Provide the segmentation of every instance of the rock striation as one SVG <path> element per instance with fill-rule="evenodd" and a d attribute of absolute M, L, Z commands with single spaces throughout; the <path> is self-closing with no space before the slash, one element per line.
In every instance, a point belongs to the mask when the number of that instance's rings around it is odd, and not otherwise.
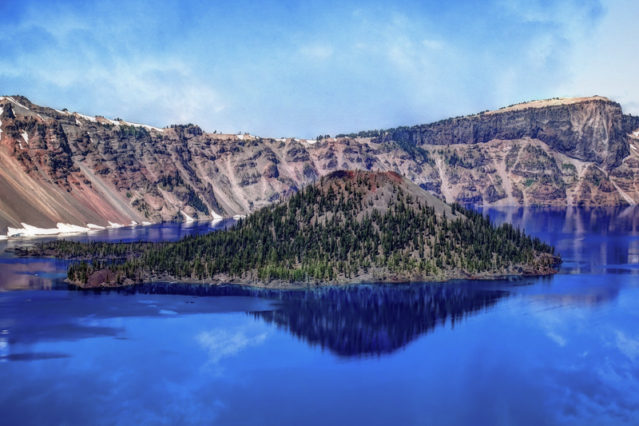
<path fill-rule="evenodd" d="M 337 169 L 395 171 L 446 201 L 484 205 L 617 205 L 639 203 L 639 118 L 623 114 L 620 105 L 603 97 L 557 99 L 520 104 L 497 110 L 423 125 L 309 140 L 209 133 L 192 124 L 170 126 L 162 129 L 99 116 L 95 117 L 38 106 L 21 96 L 0 96 L 0 235 L 6 235 L 9 228 L 25 230 L 25 224 L 44 229 L 120 225 L 168 220 L 207 219 L 246 214 L 281 199 Z"/>

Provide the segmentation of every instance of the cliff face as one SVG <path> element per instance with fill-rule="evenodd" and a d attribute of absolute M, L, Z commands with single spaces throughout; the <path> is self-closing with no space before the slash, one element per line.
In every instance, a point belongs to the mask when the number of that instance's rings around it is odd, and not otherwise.
<path fill-rule="evenodd" d="M 467 202 L 485 205 L 612 205 L 639 202 L 639 118 L 623 115 L 619 105 L 601 97 L 536 102 L 518 105 L 501 110 L 424 125 L 313 141 L 306 140 L 261 138 L 248 135 L 209 134 L 194 125 L 178 126 L 163 129 L 41 107 L 22 97 L 1 97 L 0 108 L 0 236 L 10 227 L 21 227 L 22 222 L 47 229 L 59 222 L 85 226 L 89 223 L 107 227 L 110 222 L 124 224 L 245 214 L 273 202 L 336 169 L 395 171 L 447 201 Z"/>
<path fill-rule="evenodd" d="M 608 170 L 619 165 L 628 154 L 629 150 L 624 131 L 624 119 L 620 105 L 601 97 L 560 100 L 516 105 L 496 111 L 458 118 L 454 118 L 430 124 L 392 130 L 382 137 L 389 140 L 405 140 L 417 145 L 479 144 L 499 139 L 504 140 L 535 139 L 543 142 L 552 149 L 579 160 L 593 163 Z"/>

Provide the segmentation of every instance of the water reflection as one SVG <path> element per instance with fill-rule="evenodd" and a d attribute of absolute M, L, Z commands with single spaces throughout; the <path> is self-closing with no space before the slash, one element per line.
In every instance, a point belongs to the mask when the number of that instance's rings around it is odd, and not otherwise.
<path fill-rule="evenodd" d="M 451 325 L 480 310 L 492 306 L 510 293 L 505 290 L 469 283 L 447 284 L 371 285 L 298 292 L 288 292 L 280 295 L 281 302 L 278 309 L 252 313 L 255 317 L 277 325 L 311 344 L 320 346 L 342 356 L 382 355 L 396 351 L 423 334 L 448 321 Z"/>
<path fill-rule="evenodd" d="M 118 319 L 175 317 L 205 313 L 214 314 L 233 312 L 245 312 L 272 309 L 271 303 L 268 299 L 241 296 L 208 298 L 182 295 L 178 296 L 156 296 L 145 294 L 127 294 L 123 292 L 100 293 L 96 294 L 73 291 L 19 291 L 0 294 L 0 361 L 27 361 L 65 357 L 70 354 L 58 353 L 41 353 L 33 349 L 35 345 L 45 343 L 68 342 L 97 338 L 126 339 L 126 327 L 118 322 L 109 322 Z"/>
<path fill-rule="evenodd" d="M 46 241 L 61 239 L 83 242 L 96 241 L 126 242 L 139 241 L 150 241 L 154 242 L 167 241 L 176 241 L 187 236 L 201 234 L 228 228 L 234 224 L 235 220 L 225 220 L 214 224 L 210 222 L 176 223 L 166 223 L 147 226 L 126 227 L 93 232 L 82 235 L 0 241 L 0 291 L 19 290 L 53 289 L 58 288 L 66 289 L 66 285 L 60 285 L 61 280 L 65 279 L 68 262 L 49 258 L 40 259 L 28 258 L 20 258 L 11 254 L 11 249 Z"/>
<path fill-rule="evenodd" d="M 482 210 L 496 223 L 511 223 L 555 246 L 564 259 L 561 272 L 574 274 L 597 273 L 609 274 L 624 273 L 634 275 L 639 274 L 639 205 L 630 207 L 602 208 L 583 208 L 579 207 L 561 208 L 490 208 Z"/>

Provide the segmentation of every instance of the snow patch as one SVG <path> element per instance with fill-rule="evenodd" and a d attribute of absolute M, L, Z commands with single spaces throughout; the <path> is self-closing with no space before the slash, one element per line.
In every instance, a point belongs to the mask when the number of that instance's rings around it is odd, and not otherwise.
<path fill-rule="evenodd" d="M 110 222 L 109 220 L 108 225 L 109 223 L 109 228 L 115 229 L 124 227 L 124 225 L 118 223 Z"/>
<path fill-rule="evenodd" d="M 142 127 L 148 130 L 153 130 L 161 132 L 163 131 L 163 129 L 148 125 L 133 123 L 130 124 L 137 127 Z"/>
<path fill-rule="evenodd" d="M 635 146 L 631 145 L 630 146 L 633 150 L 637 150 L 637 148 Z"/>
<path fill-rule="evenodd" d="M 212 209 L 211 208 L 212 215 L 214 220 L 218 221 L 223 219 L 223 216 L 220 215 Z"/>
<path fill-rule="evenodd" d="M 91 117 L 86 115 L 75 112 L 74 114 L 78 117 L 79 117 L 91 122 L 97 122 L 97 120 L 95 117 Z M 77 118 L 76 121 L 77 123 Z"/>
<path fill-rule="evenodd" d="M 27 144 L 29 144 L 29 136 L 27 132 L 23 130 L 21 133 L 22 138 L 24 139 Z"/>
<path fill-rule="evenodd" d="M 72 234 L 88 232 L 89 228 L 76 225 L 61 223 L 57 223 L 56 228 L 40 228 L 21 222 L 22 228 L 16 228 L 8 227 L 7 237 L 25 237 L 48 236 L 64 234 Z"/>
<path fill-rule="evenodd" d="M 57 227 L 60 231 L 60 233 L 81 233 L 88 232 L 89 228 L 76 225 L 60 223 L 59 224 L 58 222 Z"/>
<path fill-rule="evenodd" d="M 98 225 L 90 223 L 88 225 L 87 223 L 87 228 L 89 228 L 91 230 L 102 230 L 107 229 L 103 226 Z"/>
<path fill-rule="evenodd" d="M 142 224 L 144 226 L 148 226 L 152 225 L 152 223 L 147 221 L 143 221 Z"/>
<path fill-rule="evenodd" d="M 137 127 L 142 127 L 148 130 L 153 130 L 161 132 L 165 129 L 163 129 L 159 128 L 148 125 L 130 122 L 122 121 L 118 122 L 116 121 L 113 123 L 123 124 L 132 126 Z"/>
<path fill-rule="evenodd" d="M 183 211 L 181 211 L 181 213 L 183 216 L 185 220 L 185 222 L 190 223 L 195 221 L 196 220 L 192 217 L 188 215 Z"/>
<path fill-rule="evenodd" d="M 13 97 L 8 97 L 5 99 L 7 99 L 18 106 L 27 110 L 29 110 L 29 108 L 28 108 L 14 99 Z"/>
<path fill-rule="evenodd" d="M 6 235 L 0 235 L 0 241 L 5 240 L 8 238 Z"/>
<path fill-rule="evenodd" d="M 306 141 L 305 139 L 306 143 L 310 144 L 314 144 L 318 141 L 310 139 L 306 139 Z"/>
<path fill-rule="evenodd" d="M 240 134 L 239 134 L 237 135 L 236 135 L 238 139 L 242 140 L 244 139 L 244 135 Z"/>
<path fill-rule="evenodd" d="M 238 220 L 247 218 L 246 217 L 246 215 L 237 214 L 239 215 L 235 215 L 234 214 L 233 219 Z"/>
<path fill-rule="evenodd" d="M 137 226 L 139 224 L 135 221 L 131 221 L 131 222 L 130 226 L 133 227 Z"/>
<path fill-rule="evenodd" d="M 632 133 L 634 135 L 632 136 L 639 137 L 639 130 L 635 131 Z M 1 111 L 0 113 L 1 115 Z"/>

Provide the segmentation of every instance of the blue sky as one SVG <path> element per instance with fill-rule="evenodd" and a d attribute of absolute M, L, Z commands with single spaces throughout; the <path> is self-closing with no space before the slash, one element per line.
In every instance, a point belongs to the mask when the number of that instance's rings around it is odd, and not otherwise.
<path fill-rule="evenodd" d="M 1 0 L 0 9 L 0 93 L 22 94 L 39 104 L 155 125 L 194 122 L 208 131 L 249 132 L 257 135 L 312 137 L 317 135 L 421 123 L 485 110 L 527 100 L 559 96 L 604 95 L 619 101 L 626 110 L 639 115 L 639 93 L 637 41 L 639 37 L 639 1 L 547 1 L 543 0 L 433 1 L 211 1 L 121 2 Z"/>

